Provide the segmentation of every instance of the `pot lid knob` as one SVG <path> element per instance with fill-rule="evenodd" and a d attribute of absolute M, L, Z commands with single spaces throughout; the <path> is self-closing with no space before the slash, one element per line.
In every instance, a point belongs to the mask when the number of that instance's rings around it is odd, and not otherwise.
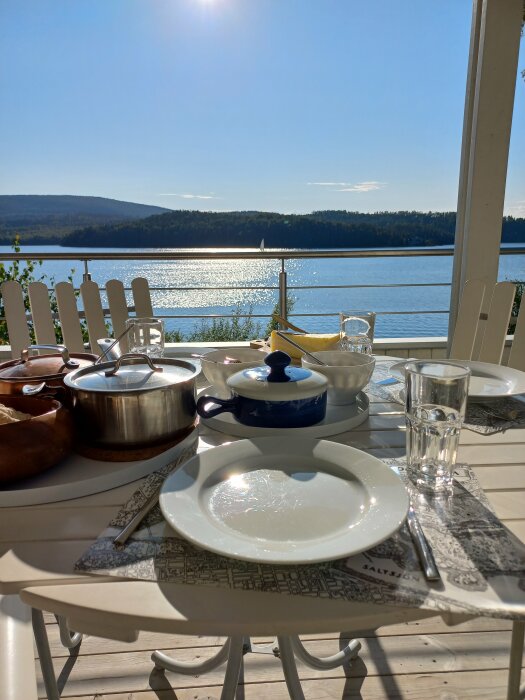
<path fill-rule="evenodd" d="M 265 364 L 269 366 L 270 370 L 267 377 L 267 382 L 289 382 L 290 378 L 285 371 L 291 361 L 291 359 L 289 355 L 282 351 L 277 350 L 268 354 L 264 360 Z"/>

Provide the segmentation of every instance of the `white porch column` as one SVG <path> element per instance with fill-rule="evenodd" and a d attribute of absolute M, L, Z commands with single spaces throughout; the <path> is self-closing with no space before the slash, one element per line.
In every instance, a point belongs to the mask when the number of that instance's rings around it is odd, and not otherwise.
<path fill-rule="evenodd" d="M 508 156 L 518 59 L 520 35 L 523 13 L 523 0 L 473 0 L 473 16 L 465 106 L 452 286 L 449 332 L 450 337 L 455 324 L 459 296 L 466 279 L 480 278 L 493 285 L 497 279 Z M 487 312 L 485 301 L 481 312 Z"/>

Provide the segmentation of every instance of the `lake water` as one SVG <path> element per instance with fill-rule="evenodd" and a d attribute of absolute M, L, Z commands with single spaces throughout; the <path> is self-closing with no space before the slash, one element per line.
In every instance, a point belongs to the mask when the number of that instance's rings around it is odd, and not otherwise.
<path fill-rule="evenodd" d="M 311 332 L 330 332 L 338 330 L 338 311 L 346 309 L 365 309 L 377 311 L 376 337 L 401 337 L 447 335 L 450 286 L 307 290 L 293 288 L 307 285 L 410 284 L 451 283 L 452 256 L 445 257 L 291 260 L 286 263 L 290 293 L 295 300 L 290 319 Z M 277 300 L 277 289 L 280 260 L 260 260 L 160 261 L 95 261 L 88 263 L 92 279 L 102 286 L 109 278 L 121 279 L 127 287 L 134 277 L 145 276 L 152 287 L 202 287 L 198 290 L 160 290 L 151 292 L 156 315 L 200 315 L 229 313 L 239 307 L 245 313 L 269 315 Z M 74 267 L 73 279 L 77 286 L 82 280 L 83 265 L 75 261 L 49 261 L 42 264 L 41 271 L 57 282 L 66 279 Z M 525 255 L 505 255 L 500 258 L 499 279 L 525 280 Z M 85 249 L 54 246 L 28 246 L 22 251 L 55 253 L 72 252 L 80 255 L 91 252 L 124 252 L 124 249 Z M 188 332 L 201 323 L 193 319 L 166 319 L 166 328 Z M 235 287 L 227 290 L 206 290 L 206 286 Z M 0 253 L 12 252 L 9 246 L 0 246 Z M 268 318 L 260 319 L 261 331 L 265 328 Z M 409 311 L 421 311 L 416 316 L 404 313 Z M 431 310 L 440 310 L 439 314 L 424 313 Z M 321 313 L 330 313 L 327 317 L 315 317 Z"/>

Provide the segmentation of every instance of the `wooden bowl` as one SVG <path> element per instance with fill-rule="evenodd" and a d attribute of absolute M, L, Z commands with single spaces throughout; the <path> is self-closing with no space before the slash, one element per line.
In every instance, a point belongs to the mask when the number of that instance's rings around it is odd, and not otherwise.
<path fill-rule="evenodd" d="M 0 425 L 0 484 L 33 476 L 53 466 L 63 459 L 71 450 L 74 432 L 73 422 L 69 411 L 56 400 L 41 398 L 0 395 L 0 403 L 19 411 L 33 415 L 31 419 Z"/>

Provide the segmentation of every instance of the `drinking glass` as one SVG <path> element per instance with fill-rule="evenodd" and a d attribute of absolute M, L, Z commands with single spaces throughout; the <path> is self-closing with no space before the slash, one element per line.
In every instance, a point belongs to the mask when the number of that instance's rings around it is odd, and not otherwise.
<path fill-rule="evenodd" d="M 465 415 L 469 384 L 470 370 L 459 364 L 443 363 L 428 361 L 415 361 L 406 364 L 406 424 L 407 470 L 409 478 L 420 488 L 437 493 L 451 490 L 461 428 Z"/>
<path fill-rule="evenodd" d="M 355 311 L 351 310 L 340 313 L 341 350 L 372 354 L 372 348 L 376 315 L 375 312 L 367 311 Z"/>
<path fill-rule="evenodd" d="M 164 320 L 153 318 L 131 318 L 126 321 L 127 335 L 129 346 L 129 352 L 146 354 L 151 357 L 162 357 L 164 350 Z"/>

